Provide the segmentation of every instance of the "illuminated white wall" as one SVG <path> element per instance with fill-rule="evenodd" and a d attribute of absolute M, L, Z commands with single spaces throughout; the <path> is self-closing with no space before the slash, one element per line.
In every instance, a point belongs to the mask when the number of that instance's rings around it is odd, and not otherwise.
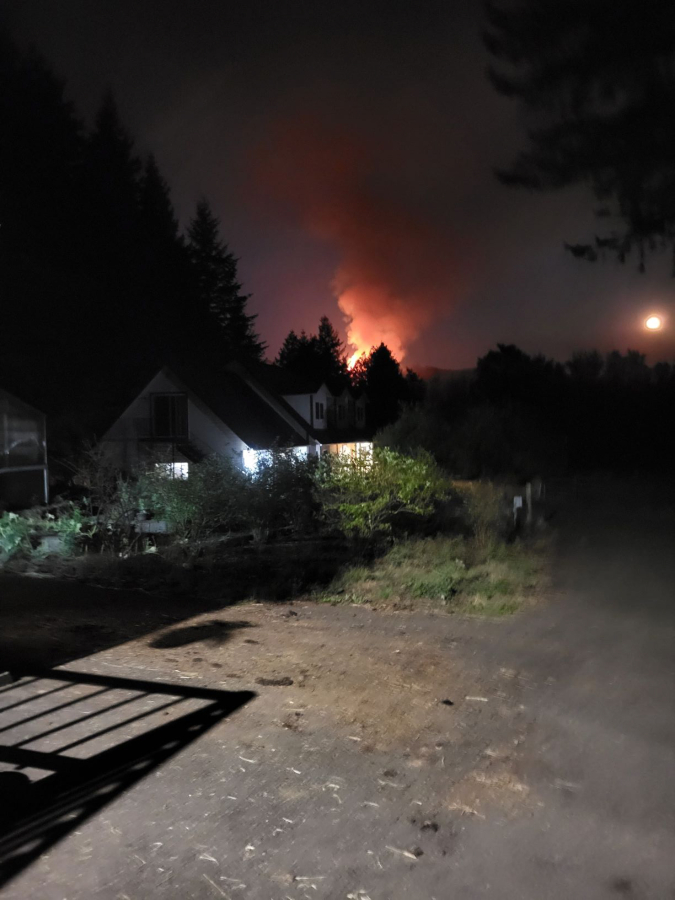
<path fill-rule="evenodd" d="M 305 421 L 316 429 L 321 430 L 327 428 L 329 400 L 332 400 L 332 396 L 324 384 L 313 394 L 300 394 L 284 395 L 284 399 Z M 316 402 L 323 405 L 324 414 L 322 419 L 316 419 Z"/>
<path fill-rule="evenodd" d="M 248 472 L 255 473 L 260 462 L 271 462 L 273 458 L 273 452 L 290 452 L 297 460 L 306 460 L 310 454 L 310 448 L 306 446 L 292 447 L 287 451 L 279 451 L 257 450 L 247 447 L 243 450 L 242 459 L 244 469 Z"/>
<path fill-rule="evenodd" d="M 151 396 L 156 393 L 166 393 L 183 392 L 183 386 L 171 378 L 169 373 L 163 371 L 158 373 L 129 406 L 103 437 L 102 444 L 112 459 L 121 467 L 128 470 L 135 468 L 141 460 L 139 449 L 139 437 L 150 437 Z M 231 457 L 240 465 L 246 444 L 224 423 L 211 413 L 208 408 L 188 393 L 188 428 L 196 446 L 202 453 Z"/>

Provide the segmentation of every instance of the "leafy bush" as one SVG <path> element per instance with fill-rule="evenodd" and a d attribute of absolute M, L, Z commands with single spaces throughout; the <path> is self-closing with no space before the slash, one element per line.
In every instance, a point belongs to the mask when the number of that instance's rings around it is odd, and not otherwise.
<path fill-rule="evenodd" d="M 92 525 L 92 534 L 96 536 L 102 548 L 113 546 L 119 550 L 128 548 L 138 507 L 138 492 L 134 483 L 123 478 L 114 462 L 100 446 L 86 445 L 79 458 L 72 467 L 75 485 L 74 492 L 79 494 L 78 501 L 87 514 Z"/>
<path fill-rule="evenodd" d="M 20 513 L 4 513 L 0 518 L 0 561 L 4 561 L 20 553 L 30 554 L 44 551 L 41 540 L 47 537 L 59 537 L 60 552 L 72 553 L 81 539 L 91 534 L 93 525 L 90 520 L 76 504 L 64 503 L 50 509 L 37 508 Z"/>
<path fill-rule="evenodd" d="M 294 531 L 308 531 L 312 525 L 317 512 L 315 484 L 316 460 L 298 458 L 292 451 L 275 450 L 260 455 L 256 468 L 248 478 L 242 513 L 257 539 L 263 539 L 272 531 L 288 527 Z"/>
<path fill-rule="evenodd" d="M 160 464 L 148 469 L 139 476 L 135 490 L 138 508 L 158 519 L 166 521 L 179 539 L 196 543 L 221 531 L 252 529 L 257 539 L 263 539 L 272 531 L 282 528 L 307 529 L 311 523 L 316 508 L 313 460 L 298 459 L 291 451 L 274 450 L 259 457 L 256 468 L 251 472 L 244 471 L 229 459 L 215 456 L 190 466 L 188 477 L 174 477 Z"/>
<path fill-rule="evenodd" d="M 412 455 L 425 451 L 432 455 L 436 462 L 448 471 L 452 471 L 454 431 L 450 424 L 444 420 L 441 411 L 426 405 L 405 406 L 398 419 L 378 432 L 375 439 L 377 445 L 391 449 L 404 454 Z"/>
<path fill-rule="evenodd" d="M 192 466 L 188 477 L 172 477 L 162 465 L 153 465 L 140 474 L 133 490 L 138 508 L 160 520 L 165 520 L 179 539 L 197 542 L 219 531 L 235 529 L 244 525 L 248 498 L 249 476 L 227 458 L 214 456 Z"/>
<path fill-rule="evenodd" d="M 16 513 L 6 512 L 0 516 L 0 560 L 9 558 L 22 549 L 30 548 L 30 538 L 32 527 L 28 519 Z"/>
<path fill-rule="evenodd" d="M 325 512 L 344 532 L 368 537 L 391 530 L 396 517 L 404 513 L 416 516 L 427 516 L 433 511 L 435 501 L 446 494 L 449 486 L 441 472 L 429 454 L 421 453 L 413 458 L 385 448 L 376 448 L 372 451 L 355 455 L 337 454 L 323 459 L 319 475 L 320 497 Z"/>

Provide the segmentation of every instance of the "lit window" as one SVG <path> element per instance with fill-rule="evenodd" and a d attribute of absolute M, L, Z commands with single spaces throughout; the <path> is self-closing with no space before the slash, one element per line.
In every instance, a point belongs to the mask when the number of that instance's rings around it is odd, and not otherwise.
<path fill-rule="evenodd" d="M 244 469 L 253 476 L 255 477 L 264 471 L 264 466 L 274 464 L 275 458 L 289 454 L 299 460 L 307 460 L 309 448 L 305 445 L 284 450 L 271 451 L 263 449 L 259 450 L 246 447 L 242 453 L 242 460 Z"/>
<path fill-rule="evenodd" d="M 171 463 L 161 463 L 157 464 L 157 469 L 170 478 L 187 478 L 189 470 L 189 462 L 173 462 Z"/>
<path fill-rule="evenodd" d="M 243 464 L 245 469 L 249 472 L 254 472 L 257 468 L 258 463 L 259 451 L 246 447 L 243 451 Z"/>

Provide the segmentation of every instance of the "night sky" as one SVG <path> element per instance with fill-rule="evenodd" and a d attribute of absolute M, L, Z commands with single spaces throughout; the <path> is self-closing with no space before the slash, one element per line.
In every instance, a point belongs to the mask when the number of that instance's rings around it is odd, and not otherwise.
<path fill-rule="evenodd" d="M 326 313 L 348 335 L 344 314 L 353 317 L 350 335 L 361 348 L 383 340 L 408 363 L 465 368 L 499 340 L 563 359 L 579 348 L 635 348 L 648 353 L 651 361 L 675 356 L 673 290 L 667 259 L 652 258 L 646 275 L 637 274 L 635 261 L 591 265 L 565 254 L 563 242 L 593 238 L 592 199 L 582 190 L 544 195 L 517 192 L 497 184 L 492 167 L 508 163 L 522 141 L 517 107 L 495 94 L 484 76 L 487 57 L 480 40 L 480 0 L 441 2 L 248 2 L 240 5 L 212 0 L 3 0 L 1 16 L 20 45 L 34 44 L 67 82 L 67 93 L 89 122 L 106 87 L 111 87 L 139 152 L 153 151 L 172 188 L 174 202 L 184 225 L 203 194 L 221 219 L 223 235 L 240 259 L 240 275 L 272 355 L 290 328 L 316 330 L 320 315 Z M 670 326 L 660 335 L 645 334 L 641 322 L 651 310 L 670 316 Z"/>

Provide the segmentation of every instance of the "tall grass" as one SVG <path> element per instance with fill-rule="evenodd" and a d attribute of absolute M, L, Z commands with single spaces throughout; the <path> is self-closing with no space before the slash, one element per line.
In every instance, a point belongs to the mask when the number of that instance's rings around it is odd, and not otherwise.
<path fill-rule="evenodd" d="M 337 576 L 321 598 L 331 602 L 364 603 L 401 608 L 433 607 L 453 612 L 499 615 L 515 612 L 544 586 L 546 571 L 546 548 L 543 544 L 519 543 L 510 545 L 485 542 L 481 540 L 441 536 L 433 538 L 412 538 L 394 545 L 388 553 L 369 566 L 358 566 L 345 569 Z"/>

